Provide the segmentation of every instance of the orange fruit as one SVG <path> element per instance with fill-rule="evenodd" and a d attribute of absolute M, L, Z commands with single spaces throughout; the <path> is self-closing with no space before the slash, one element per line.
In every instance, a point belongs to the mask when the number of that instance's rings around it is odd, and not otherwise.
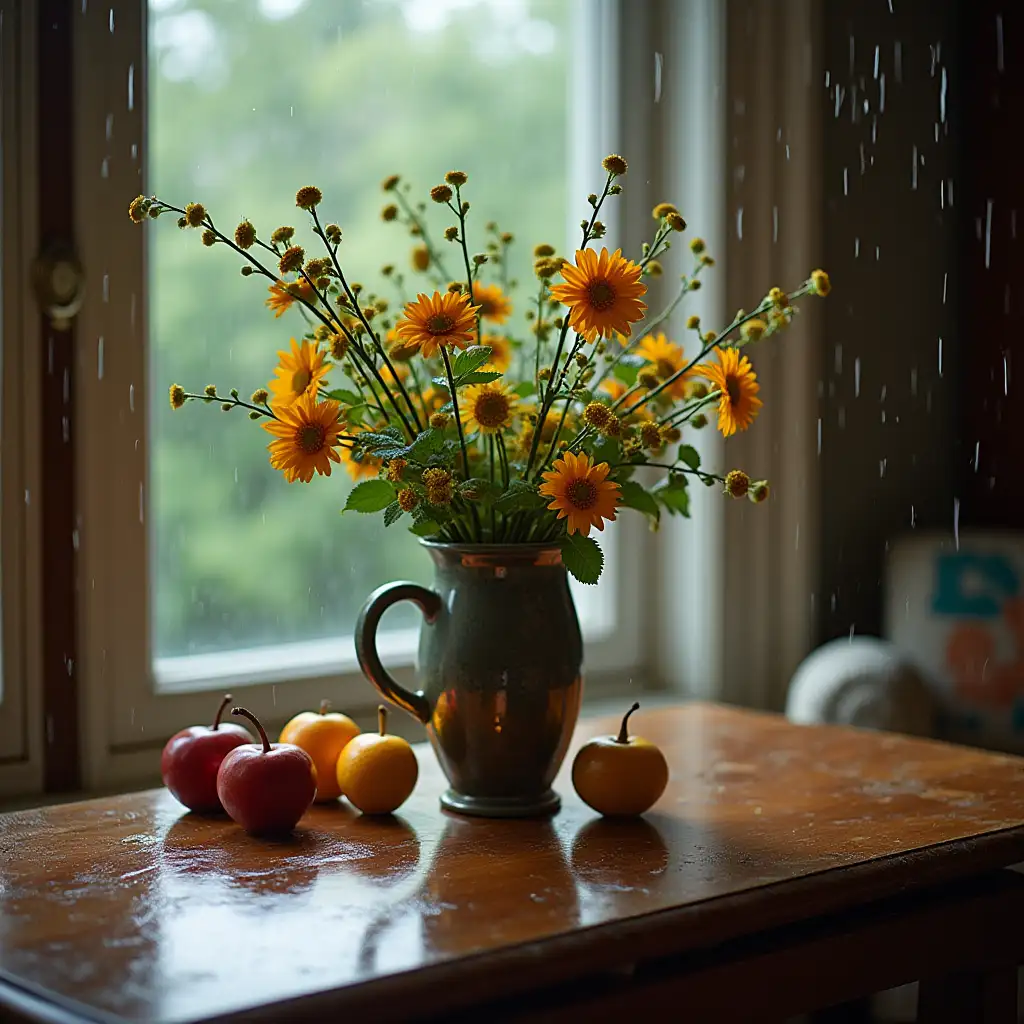
<path fill-rule="evenodd" d="M 602 815 L 616 817 L 641 815 L 656 803 L 666 788 L 669 776 L 668 765 L 659 747 L 643 738 L 627 735 L 627 720 L 640 705 L 635 703 L 624 717 L 618 736 L 598 737 L 582 746 L 574 760 L 572 768 L 573 785 L 582 800 Z"/>
<path fill-rule="evenodd" d="M 379 733 L 362 733 L 346 745 L 337 761 L 336 776 L 341 792 L 358 809 L 365 814 L 374 815 L 391 813 L 404 803 L 412 792 L 418 778 L 418 763 L 410 745 L 400 737 L 386 734 L 386 710 L 382 705 L 378 710 Z"/>
<path fill-rule="evenodd" d="M 328 713 L 329 702 L 322 701 L 319 713 L 305 711 L 297 715 L 284 726 L 279 738 L 279 743 L 290 743 L 303 749 L 312 759 L 317 771 L 317 803 L 335 800 L 342 794 L 337 782 L 336 769 L 338 758 L 348 743 L 361 733 L 359 727 L 348 717 L 339 713 Z"/>

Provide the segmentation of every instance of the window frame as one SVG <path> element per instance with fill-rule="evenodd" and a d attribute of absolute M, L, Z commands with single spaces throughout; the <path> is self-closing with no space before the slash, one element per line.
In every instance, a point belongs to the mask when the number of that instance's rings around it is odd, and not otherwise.
<path fill-rule="evenodd" d="M 0 574 L 3 693 L 0 703 L 0 796 L 42 789 L 42 735 L 38 727 L 42 717 L 40 645 L 40 495 L 39 396 L 41 383 L 40 321 L 30 288 L 31 255 L 37 251 L 37 166 L 35 49 L 36 1 L 0 0 L 0 116 L 2 136 L 2 241 L 0 247 L 2 282 L 2 369 L 0 373 L 3 456 L 0 475 Z"/>
<path fill-rule="evenodd" d="M 146 0 L 115 0 L 102 6 L 88 5 L 76 18 L 76 203 L 80 255 L 92 283 L 78 318 L 81 357 L 75 395 L 84 429 L 79 434 L 78 494 L 83 523 L 79 555 L 82 579 L 79 642 L 87 784 L 91 786 L 121 784 L 154 775 L 154 751 L 174 730 L 209 717 L 215 693 L 229 685 L 236 696 L 265 712 L 272 726 L 302 708 L 316 706 L 325 694 L 356 715 L 369 714 L 379 699 L 357 669 L 350 636 L 320 645 L 333 670 L 314 659 L 290 676 L 274 677 L 253 651 L 246 672 L 210 673 L 205 681 L 176 678 L 173 692 L 159 689 L 152 671 L 148 579 L 136 567 L 149 566 L 146 463 L 149 384 L 161 393 L 163 382 L 149 381 L 146 351 L 145 234 L 125 214 L 127 199 L 144 191 L 144 146 L 132 153 L 131 142 L 145 138 Z M 587 639 L 588 658 L 588 696 L 612 692 L 641 672 L 644 661 L 640 598 L 644 572 L 645 527 L 638 516 L 625 516 L 614 527 L 616 534 L 603 587 L 612 605 L 615 625 L 611 634 Z M 575 0 L 577 15 L 586 14 L 585 28 L 574 40 L 583 70 L 572 97 L 598 97 L 606 107 L 595 117 L 569 120 L 604 124 L 607 130 L 573 138 L 571 178 L 589 183 L 602 156 L 613 149 L 621 120 L 616 94 L 609 94 L 608 82 L 617 80 L 585 45 L 598 42 L 613 67 L 617 58 L 618 0 Z M 413 637 L 407 633 L 382 646 L 382 655 L 401 683 L 412 683 Z M 129 110 L 128 77 L 136 101 Z M 570 191 L 576 201 L 582 189 L 574 184 Z M 172 666 L 162 665 L 165 685 Z"/>

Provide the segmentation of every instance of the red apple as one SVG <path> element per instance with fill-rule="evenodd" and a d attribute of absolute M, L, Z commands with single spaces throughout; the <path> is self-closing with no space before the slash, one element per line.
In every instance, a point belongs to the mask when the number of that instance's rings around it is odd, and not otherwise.
<path fill-rule="evenodd" d="M 222 713 L 233 697 L 229 694 L 223 698 L 211 726 L 193 726 L 180 731 L 167 742 L 162 753 L 161 770 L 164 784 L 175 798 L 191 810 L 201 812 L 220 811 L 222 807 L 217 792 L 217 772 L 226 754 L 240 745 L 253 742 L 250 733 L 242 726 L 230 723 L 221 725 Z"/>
<path fill-rule="evenodd" d="M 261 722 L 247 709 L 235 707 L 231 713 L 249 718 L 259 733 L 263 745 L 251 743 L 236 747 L 224 757 L 217 775 L 217 792 L 223 806 L 231 818 L 249 832 L 257 833 L 290 831 L 315 800 L 317 788 L 317 776 L 313 761 L 306 752 L 294 744 L 284 743 L 271 744 Z"/>

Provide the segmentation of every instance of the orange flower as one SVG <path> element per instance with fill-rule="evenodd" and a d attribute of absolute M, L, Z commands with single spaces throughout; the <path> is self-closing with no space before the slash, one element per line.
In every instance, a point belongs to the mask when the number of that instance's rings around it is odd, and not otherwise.
<path fill-rule="evenodd" d="M 609 395 L 613 402 L 617 401 L 625 395 L 627 388 L 626 384 L 617 378 L 609 377 L 600 384 L 599 390 Z M 643 392 L 638 390 L 633 392 L 625 401 L 621 407 L 622 411 L 629 411 L 640 399 L 644 397 Z M 647 406 L 640 410 L 641 414 L 647 412 Z"/>
<path fill-rule="evenodd" d="M 568 518 L 567 530 L 569 534 L 578 533 L 588 537 L 592 526 L 602 531 L 605 520 L 614 521 L 621 496 L 619 484 L 605 480 L 610 469 L 608 462 L 594 466 L 589 455 L 567 452 L 553 464 L 553 468 L 543 474 L 544 482 L 539 489 L 540 494 L 553 499 L 547 509 L 558 510 L 558 519 Z"/>
<path fill-rule="evenodd" d="M 273 404 L 285 406 L 290 404 L 305 394 L 315 394 L 323 379 L 330 370 L 330 365 L 325 362 L 325 352 L 304 338 L 300 346 L 293 337 L 291 341 L 291 352 L 279 351 L 279 365 L 274 369 L 275 379 L 269 382 L 268 387 L 273 396 Z"/>
<path fill-rule="evenodd" d="M 366 455 L 359 461 L 354 459 L 350 448 L 342 447 L 340 451 L 340 460 L 352 480 L 357 482 L 365 479 L 376 478 L 379 474 L 382 463 L 379 459 Z"/>
<path fill-rule="evenodd" d="M 484 334 L 481 344 L 492 349 L 488 362 L 488 366 L 503 373 L 507 370 L 511 362 L 512 356 L 511 344 L 506 337 L 494 334 Z"/>
<path fill-rule="evenodd" d="M 341 427 L 339 420 L 340 406 L 338 402 L 330 400 L 318 403 L 314 394 L 306 393 L 288 405 L 271 406 L 276 418 L 265 422 L 262 427 L 277 438 L 268 445 L 271 465 L 283 472 L 288 483 L 298 480 L 308 483 L 315 473 L 331 476 L 331 462 L 341 462 L 337 449 Z"/>
<path fill-rule="evenodd" d="M 694 372 L 708 379 L 714 388 L 722 392 L 718 404 L 718 428 L 726 438 L 739 430 L 746 430 L 752 423 L 763 403 L 757 396 L 759 388 L 754 371 L 747 357 L 741 356 L 737 349 L 716 347 L 714 351 L 719 360 L 718 364 L 702 364 L 696 367 Z"/>
<path fill-rule="evenodd" d="M 651 369 L 661 381 L 667 380 L 683 369 L 686 364 L 683 347 L 669 341 L 664 333 L 659 333 L 647 336 L 642 339 L 637 349 L 637 354 L 647 360 Z M 677 378 L 663 393 L 668 395 L 673 399 L 684 399 L 687 394 L 687 381 L 693 371 Z"/>
<path fill-rule="evenodd" d="M 566 283 L 554 286 L 551 291 L 552 297 L 570 307 L 570 325 L 578 333 L 591 339 L 599 335 L 607 338 L 618 332 L 628 338 L 631 333 L 631 323 L 642 319 L 647 307 L 640 299 L 648 290 L 640 281 L 642 270 L 638 265 L 622 257 L 620 249 L 611 254 L 604 247 L 599 255 L 591 250 L 577 250 L 576 265 L 564 264 L 560 270 Z"/>
<path fill-rule="evenodd" d="M 419 345 L 422 355 L 427 358 L 433 355 L 439 347 L 453 345 L 458 348 L 466 348 L 475 338 L 478 307 L 471 305 L 467 294 L 441 293 L 435 291 L 432 298 L 423 293 L 418 294 L 417 300 L 406 305 L 403 318 L 396 325 L 396 333 L 400 338 Z"/>
<path fill-rule="evenodd" d="M 270 297 L 265 300 L 267 307 L 274 311 L 275 318 L 279 317 L 299 299 L 309 302 L 314 300 L 314 291 L 312 286 L 303 278 L 293 282 L 277 281 L 269 287 Z"/>
<path fill-rule="evenodd" d="M 479 313 L 482 318 L 498 324 L 503 323 L 512 311 L 512 304 L 497 284 L 484 284 L 480 282 L 473 282 L 473 300 L 479 307 Z"/>

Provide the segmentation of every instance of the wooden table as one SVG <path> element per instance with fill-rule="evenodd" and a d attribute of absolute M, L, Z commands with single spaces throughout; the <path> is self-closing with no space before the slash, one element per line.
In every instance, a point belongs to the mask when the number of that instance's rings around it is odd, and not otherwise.
<path fill-rule="evenodd" d="M 415 796 L 394 820 L 364 820 L 341 806 L 313 810 L 290 839 L 274 842 L 249 837 L 228 821 L 189 816 L 162 790 L 0 816 L 0 1021 L 356 1021 L 459 1016 L 476 1019 L 601 1020 L 671 1008 L 688 1021 L 776 1020 L 920 977 L 927 1020 L 1013 1021 L 1015 965 L 1024 960 L 1024 879 L 1004 867 L 1024 860 L 1024 760 L 852 729 L 794 727 L 781 718 L 707 705 L 690 705 L 635 715 L 635 730 L 663 745 L 673 778 L 657 808 L 641 821 L 601 821 L 573 796 L 566 772 L 559 781 L 565 808 L 551 821 L 496 822 L 447 816 L 436 804 L 442 780 L 428 750 L 420 750 L 423 773 Z M 581 725 L 577 742 L 616 725 L 601 719 Z"/>

